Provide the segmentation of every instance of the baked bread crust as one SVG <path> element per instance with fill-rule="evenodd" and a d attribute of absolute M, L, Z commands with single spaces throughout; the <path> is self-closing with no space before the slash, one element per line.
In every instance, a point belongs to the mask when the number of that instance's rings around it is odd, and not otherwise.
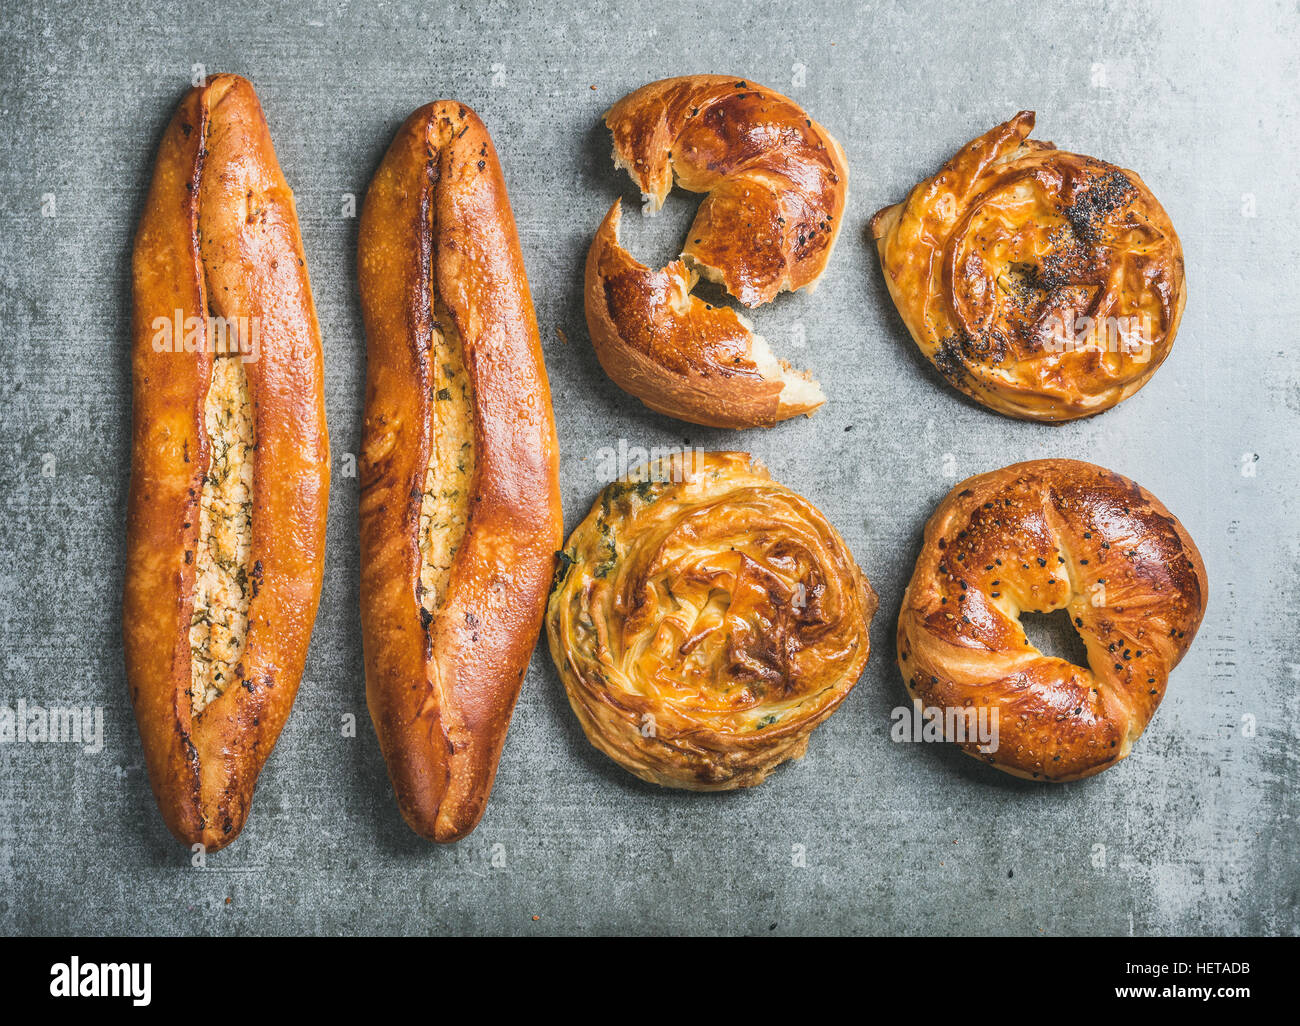
<path fill-rule="evenodd" d="M 622 204 L 616 201 L 603 221 L 588 254 L 585 275 L 586 309 L 591 339 L 601 365 L 614 382 L 656 412 L 706 426 L 727 428 L 770 427 L 780 420 L 811 412 L 825 402 L 819 388 L 806 374 L 790 371 L 788 365 L 769 356 L 763 342 L 731 307 L 711 305 L 690 294 L 698 277 L 679 259 L 658 272 L 638 262 L 617 241 Z"/>
<path fill-rule="evenodd" d="M 455 841 L 471 831 L 484 813 L 511 716 L 540 627 L 556 551 L 562 540 L 557 447 L 549 388 L 528 285 L 500 165 L 486 129 L 469 107 L 447 100 L 420 108 L 403 124 L 370 184 L 359 225 L 358 272 L 368 351 L 364 437 L 361 464 L 361 608 L 368 704 L 401 811 L 412 830 L 434 841 Z M 421 603 L 420 515 L 431 449 L 438 353 L 434 338 L 442 315 L 459 336 L 472 391 L 475 458 L 468 515 L 438 607 L 431 614 Z"/>
<path fill-rule="evenodd" d="M 293 200 L 277 162 L 265 119 L 251 83 L 235 75 L 219 75 L 186 94 L 164 134 L 135 243 L 133 262 L 133 442 L 123 601 L 123 637 L 127 676 L 153 790 L 168 828 L 182 841 L 215 851 L 236 838 L 247 819 L 257 778 L 290 712 L 305 660 L 320 593 L 330 473 L 320 338 Z M 255 358 L 243 364 L 253 408 L 255 489 L 252 496 L 251 589 L 246 638 L 233 683 L 196 716 L 193 711 L 190 633 L 203 483 L 212 457 L 203 413 L 214 366 L 209 310 L 231 319 L 247 318 L 259 328 Z M 202 345 L 159 351 L 154 344 L 158 319 L 202 324 Z"/>
<path fill-rule="evenodd" d="M 1027 110 L 969 143 L 936 174 L 917 185 L 904 202 L 878 211 L 871 224 L 887 285 L 900 315 L 920 350 L 951 384 L 989 408 L 1013 417 L 1053 422 L 1089 416 L 1108 409 L 1139 390 L 1171 352 L 1187 294 L 1181 244 L 1166 213 L 1138 174 L 1093 158 L 1069 153 L 1028 137 L 1035 119 Z"/>
<path fill-rule="evenodd" d="M 657 211 L 674 184 L 704 196 L 678 261 L 659 271 L 636 262 L 618 243 L 619 203 L 613 204 L 594 240 L 587 258 L 585 298 L 589 330 L 601 365 L 616 383 L 656 411 L 704 425 L 741 428 L 763 426 L 818 408 L 825 400 L 816 384 L 770 354 L 764 341 L 732 309 L 712 306 L 690 294 L 700 277 L 716 282 L 750 308 L 770 301 L 781 292 L 813 286 L 826 267 L 842 222 L 848 191 L 848 165 L 839 143 L 795 102 L 762 86 L 725 76 L 697 75 L 652 82 L 618 101 L 606 114 L 617 165 L 626 169 Z"/>
<path fill-rule="evenodd" d="M 848 191 L 848 164 L 839 142 L 792 100 L 764 86 L 726 76 L 694 75 L 652 82 L 617 101 L 604 117 L 613 137 L 615 163 L 628 172 L 657 211 L 674 185 L 705 195 L 683 246 L 682 257 L 705 277 L 719 282 L 739 301 L 750 308 L 773 300 L 779 292 L 811 286 L 825 270 L 842 222 Z"/>
<path fill-rule="evenodd" d="M 1017 464 L 960 482 L 942 501 L 925 527 L 923 545 L 899 612 L 897 652 L 900 669 L 912 698 L 939 709 L 998 709 L 998 750 L 983 754 L 973 741 L 961 744 L 965 751 L 1012 775 L 1052 781 L 1074 780 L 1094 775 L 1124 759 L 1153 716 L 1165 692 L 1170 673 L 1190 647 L 1207 607 L 1208 581 L 1202 558 L 1184 526 L 1149 492 L 1117 473 L 1076 460 L 1046 459 Z M 1019 620 L 1020 611 L 1047 612 L 1066 608 L 1088 651 L 1088 669 L 1038 652 L 1026 637 Z"/>
<path fill-rule="evenodd" d="M 868 660 L 876 597 L 839 534 L 807 500 L 777 483 L 746 452 L 687 453 L 652 462 L 607 487 L 567 543 L 547 609 L 549 648 L 575 713 L 592 744 L 634 775 L 660 785 L 704 792 L 758 785 L 779 763 L 805 754 L 810 732 L 835 710 L 855 685 Z"/>

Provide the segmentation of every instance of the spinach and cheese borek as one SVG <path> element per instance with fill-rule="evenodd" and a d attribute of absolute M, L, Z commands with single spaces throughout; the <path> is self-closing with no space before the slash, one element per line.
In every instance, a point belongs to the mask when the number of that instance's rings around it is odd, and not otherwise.
<path fill-rule="evenodd" d="M 799 495 L 776 482 L 746 452 L 686 453 L 648 464 L 608 486 L 566 544 L 549 602 L 546 622 L 551 653 L 573 708 L 591 743 L 635 775 L 652 783 L 693 790 L 726 790 L 758 784 L 781 762 L 804 755 L 811 731 L 837 708 L 858 680 L 869 656 L 869 625 L 878 600 L 842 538 L 820 512 Z"/>

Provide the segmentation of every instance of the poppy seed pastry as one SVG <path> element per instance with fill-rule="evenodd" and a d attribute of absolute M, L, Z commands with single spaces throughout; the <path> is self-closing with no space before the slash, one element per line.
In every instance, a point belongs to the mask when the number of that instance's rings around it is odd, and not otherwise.
<path fill-rule="evenodd" d="M 651 462 L 608 486 L 565 546 L 545 619 L 550 649 L 572 707 L 592 744 L 642 780 L 702 792 L 758 785 L 778 764 L 805 753 L 810 732 L 837 708 L 860 677 L 870 655 L 869 627 L 878 599 L 839 534 L 807 500 L 777 483 L 746 452 L 689 453 Z"/>
<path fill-rule="evenodd" d="M 1186 528 L 1150 493 L 1122 475 L 1076 460 L 1048 459 L 1017 464 L 960 482 L 938 506 L 925 528 L 923 545 L 902 603 L 897 634 L 898 663 L 911 696 L 929 707 L 997 711 L 997 749 L 981 752 L 972 741 L 962 743 L 967 752 L 1012 775 L 1051 781 L 1075 780 L 1099 773 L 1126 757 L 1161 703 L 1170 673 L 1189 649 L 1206 610 L 1208 584 L 1204 563 Z M 1088 651 L 1086 668 L 1039 652 L 1029 641 L 1019 620 L 1021 612 L 1049 612 L 1065 608 Z"/>
<path fill-rule="evenodd" d="M 1182 246 L 1167 214 L 1137 173 L 1028 138 L 1036 116 L 1023 112 L 969 143 L 934 176 L 915 186 L 905 201 L 879 211 L 870 222 L 888 289 L 905 324 L 920 350 L 952 385 L 991 409 L 1017 418 L 1059 422 L 1100 413 L 1140 390 L 1170 353 L 1186 299 Z"/>

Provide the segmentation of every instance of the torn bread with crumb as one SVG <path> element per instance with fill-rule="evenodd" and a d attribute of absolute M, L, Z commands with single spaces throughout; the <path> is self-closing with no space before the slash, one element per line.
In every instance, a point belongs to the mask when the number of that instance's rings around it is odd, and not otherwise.
<path fill-rule="evenodd" d="M 674 185 L 705 195 L 678 260 L 658 271 L 636 261 L 619 243 L 620 202 L 611 206 L 589 250 L 585 278 L 585 309 L 593 345 L 604 370 L 621 387 L 658 412 L 703 425 L 739 428 L 763 426 L 816 410 L 826 399 L 809 373 L 793 371 L 737 311 L 708 303 L 691 294 L 699 279 L 715 282 L 748 308 L 769 302 L 782 292 L 813 287 L 825 269 L 842 223 L 848 188 L 848 165 L 839 143 L 792 100 L 754 83 L 725 76 L 699 75 L 656 81 L 619 100 L 604 117 L 613 137 L 615 165 L 628 171 L 656 211 Z"/>

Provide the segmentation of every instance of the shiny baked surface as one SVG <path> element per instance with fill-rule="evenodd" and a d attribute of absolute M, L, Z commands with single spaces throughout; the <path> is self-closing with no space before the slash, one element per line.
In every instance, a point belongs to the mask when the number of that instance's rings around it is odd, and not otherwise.
<path fill-rule="evenodd" d="M 365 413 L 359 466 L 360 602 L 367 703 L 402 816 L 417 834 L 444 844 L 472 832 L 486 809 L 514 708 L 537 640 L 563 526 L 559 500 L 558 451 L 548 378 L 504 174 L 487 127 L 469 106 L 445 99 L 419 108 L 399 128 L 367 191 L 358 227 L 357 275 L 367 343 Z"/>
<path fill-rule="evenodd" d="M 259 774 L 287 721 L 304 667 L 322 585 L 330 471 L 321 340 L 292 193 L 278 163 L 266 118 L 251 82 L 237 75 L 216 75 L 184 95 L 161 140 L 132 258 L 132 458 L 122 605 L 123 649 L 131 694 L 152 788 L 167 826 L 179 840 L 214 852 L 237 838 L 249 815 Z M 203 333 L 190 348 L 158 349 L 152 336 L 159 318 L 195 324 Z M 235 357 L 219 339 L 242 336 L 247 349 Z"/>
<path fill-rule="evenodd" d="M 1062 421 L 1102 412 L 1134 393 L 1146 383 L 1171 350 L 1185 301 L 1184 261 L 1179 239 L 1165 211 L 1137 173 L 1029 138 L 1035 114 L 1025 111 L 969 143 L 934 176 L 917 185 L 904 202 L 877 212 L 871 224 L 888 288 L 906 326 L 922 352 L 953 386 L 1000 413 L 1027 419 Z"/>
<path fill-rule="evenodd" d="M 561 558 L 546 615 L 549 647 L 574 709 L 592 743 L 636 776 L 663 785 L 698 790 L 722 790 L 758 784 L 778 764 L 805 752 L 810 731 L 834 711 L 858 680 L 870 654 L 868 627 L 878 600 L 838 533 L 809 502 L 774 480 L 744 452 L 686 453 L 650 463 L 608 486 L 569 540 Z"/>
<path fill-rule="evenodd" d="M 698 75 L 655 81 L 627 95 L 611 107 L 604 118 L 613 136 L 615 162 L 627 170 L 657 210 L 673 186 L 705 194 L 681 253 L 704 277 L 721 282 L 736 299 L 750 307 L 771 301 L 782 290 L 796 290 L 812 283 L 824 271 L 840 227 L 848 191 L 848 166 L 839 143 L 797 103 L 771 89 L 743 79 L 717 75 Z"/>
<path fill-rule="evenodd" d="M 637 182 L 651 211 L 658 209 L 674 186 L 704 195 L 682 247 L 681 258 L 658 270 L 638 262 L 618 241 L 621 204 L 615 200 L 592 242 L 585 269 L 585 312 L 593 346 L 604 370 L 619 386 L 656 411 L 694 423 L 720 427 L 763 427 L 817 409 L 826 399 L 809 374 L 793 371 L 738 312 L 692 295 L 700 279 L 717 283 L 748 308 L 768 303 L 780 293 L 812 287 L 826 267 L 843 220 L 848 191 L 849 169 L 841 145 L 796 102 L 753 81 L 718 75 L 692 75 L 652 82 L 617 101 L 604 116 L 613 139 L 613 160 Z"/>
<path fill-rule="evenodd" d="M 998 711 L 998 748 L 983 754 L 968 742 L 965 750 L 1014 775 L 1053 780 L 1079 779 L 1102 771 L 1127 756 L 1163 698 L 1170 673 L 1190 647 L 1206 608 L 1209 586 L 1202 557 L 1181 523 L 1150 493 L 1123 476 L 1083 461 L 1050 459 L 1017 464 L 963 481 L 942 501 L 926 526 L 922 549 L 903 600 L 898 625 L 898 662 L 910 694 L 927 706 L 939 708 L 995 707 Z M 1087 649 L 1087 668 L 1041 653 L 1028 640 L 1019 619 L 1021 612 L 1049 612 L 1065 608 Z"/>

